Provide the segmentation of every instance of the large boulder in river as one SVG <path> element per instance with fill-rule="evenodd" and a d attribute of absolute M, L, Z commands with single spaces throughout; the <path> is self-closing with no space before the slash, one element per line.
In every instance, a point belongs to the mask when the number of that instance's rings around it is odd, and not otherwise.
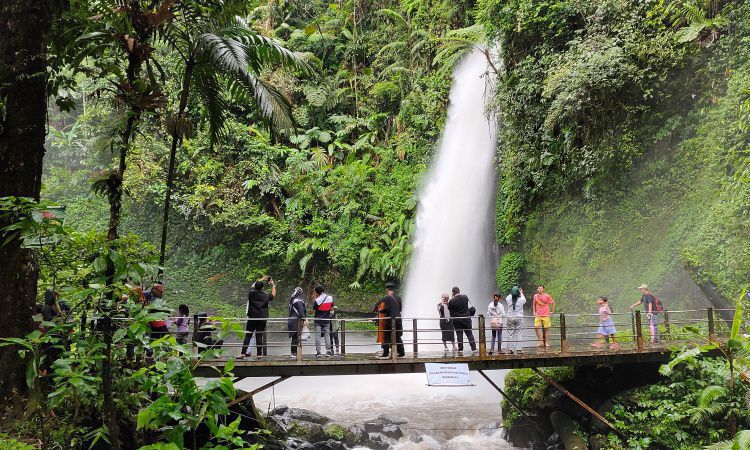
<path fill-rule="evenodd" d="M 309 422 L 308 421 L 294 420 L 291 424 L 287 432 L 289 436 L 297 437 L 311 443 L 313 443 L 327 440 L 328 438 L 325 433 L 323 426 L 317 423 Z"/>
<path fill-rule="evenodd" d="M 391 447 L 391 443 L 389 439 L 384 435 L 380 433 L 369 433 L 368 441 L 365 446 L 371 449 L 376 450 L 386 450 Z"/>
<path fill-rule="evenodd" d="M 317 424 L 324 425 L 332 421 L 330 419 L 324 416 L 313 411 L 308 410 L 300 408 L 287 408 L 282 415 L 288 417 L 293 420 L 298 421 L 312 422 Z"/>
<path fill-rule="evenodd" d="M 392 439 L 400 439 L 404 434 L 400 427 L 397 425 L 387 425 L 382 428 L 381 433 L 386 436 Z"/>
<path fill-rule="evenodd" d="M 369 437 L 367 433 L 364 428 L 359 425 L 353 425 L 348 428 L 348 437 L 351 441 L 346 441 L 347 445 L 354 447 L 355 446 L 361 446 L 365 445 L 368 441 Z"/>
<path fill-rule="evenodd" d="M 381 433 L 384 427 L 388 426 L 397 425 L 402 425 L 408 423 L 405 419 L 393 416 L 389 416 L 382 414 L 377 417 L 377 418 L 366 421 L 364 425 L 366 431 L 372 433 Z"/>

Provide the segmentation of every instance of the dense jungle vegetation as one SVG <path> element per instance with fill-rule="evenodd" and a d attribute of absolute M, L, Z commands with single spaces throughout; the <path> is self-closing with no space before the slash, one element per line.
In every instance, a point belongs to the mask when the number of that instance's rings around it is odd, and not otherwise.
<path fill-rule="evenodd" d="M 115 448 L 231 448 L 272 443 L 262 430 L 247 434 L 240 416 L 226 405 L 236 395 L 230 369 L 206 385 L 191 375 L 190 349 L 167 339 L 155 345 L 156 366 L 114 363 L 128 358 L 128 350 L 150 347 L 147 324 L 184 302 L 193 310 L 232 315 L 242 311 L 248 284 L 265 273 L 275 276 L 285 296 L 296 284 L 326 283 L 345 310 L 368 310 L 383 280 L 401 280 L 409 262 L 419 187 L 444 124 L 453 65 L 467 52 L 485 48 L 496 87 L 489 106 L 502 119 L 498 144 L 497 240 L 501 250 L 496 282 L 503 292 L 516 283 L 544 282 L 563 310 L 576 311 L 601 294 L 622 310 L 635 299 L 635 286 L 648 282 L 672 307 L 706 306 L 705 288 L 741 306 L 750 266 L 750 154 L 750 4 L 732 0 L 250 0 L 72 0 L 61 2 L 10 0 L 0 7 L 0 55 L 0 257 L 4 266 L 0 278 L 0 362 L 6 369 L 0 393 L 28 399 L 12 403 L 9 437 L 0 437 L 0 448 L 38 442 L 50 447 L 111 445 Z M 630 442 L 608 437 L 611 447 L 693 448 L 735 438 L 726 448 L 747 448 L 747 343 L 737 330 L 734 366 L 688 354 L 665 373 L 664 382 L 621 399 L 611 414 L 631 435 Z M 49 325 L 44 335 L 31 320 L 35 302 L 42 302 L 47 288 L 59 291 L 78 319 L 95 311 L 136 318 L 131 327 L 83 329 L 71 321 Z M 165 280 L 166 298 L 149 310 L 119 301 L 133 286 Z M 681 432 L 643 432 L 643 422 L 665 415 Z M 63 204 L 65 221 L 39 220 L 40 211 Z M 63 351 L 52 367 L 43 350 L 52 344 Z M 534 378 L 516 374 L 519 398 Z M 53 242 L 34 251 L 22 248 L 23 240 Z M 694 418 L 705 434 L 683 425 Z M 227 324 L 220 335 L 237 331 Z"/>

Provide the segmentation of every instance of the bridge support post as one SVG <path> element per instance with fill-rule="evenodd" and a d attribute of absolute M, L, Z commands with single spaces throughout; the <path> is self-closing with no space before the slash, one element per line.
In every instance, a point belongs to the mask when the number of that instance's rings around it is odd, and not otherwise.
<path fill-rule="evenodd" d="M 568 346 L 566 332 L 566 319 L 564 313 L 560 313 L 560 339 L 561 353 L 566 353 L 568 350 Z"/>
<path fill-rule="evenodd" d="M 199 326 L 199 318 L 198 314 L 194 314 L 193 319 L 193 332 L 192 336 L 193 352 L 198 353 L 200 349 L 199 348 L 196 343 L 198 342 Z"/>
<path fill-rule="evenodd" d="M 413 318 L 412 330 L 413 334 L 413 353 L 415 358 L 417 357 L 418 353 L 418 320 L 417 318 Z"/>
<path fill-rule="evenodd" d="M 397 336 L 396 319 L 391 317 L 391 328 L 390 332 L 391 340 L 390 344 L 391 348 L 390 350 L 391 354 L 391 359 L 395 361 L 397 357 Z"/>
<path fill-rule="evenodd" d="M 643 350 L 644 346 L 643 336 L 642 333 L 641 314 L 640 310 L 635 310 L 635 325 L 637 350 Z"/>
<path fill-rule="evenodd" d="M 302 361 L 303 354 L 302 353 L 302 332 L 304 324 L 304 320 L 302 318 L 298 318 L 297 322 L 296 337 L 296 359 L 298 362 Z"/>
<path fill-rule="evenodd" d="M 340 322 L 340 354 L 345 356 L 346 352 L 346 332 L 345 319 L 341 319 Z"/>
<path fill-rule="evenodd" d="M 668 310 L 664 309 L 663 314 L 664 312 L 664 319 L 666 334 L 666 339 L 670 341 L 671 333 L 671 328 L 669 315 Z"/>
<path fill-rule="evenodd" d="M 714 314 L 714 310 L 711 306 L 707 309 L 708 321 L 708 338 L 710 342 L 717 342 L 715 331 Z"/>
<path fill-rule="evenodd" d="M 479 353 L 480 357 L 486 357 L 486 338 L 485 319 L 484 315 L 479 314 L 478 318 L 478 322 L 479 346 Z"/>

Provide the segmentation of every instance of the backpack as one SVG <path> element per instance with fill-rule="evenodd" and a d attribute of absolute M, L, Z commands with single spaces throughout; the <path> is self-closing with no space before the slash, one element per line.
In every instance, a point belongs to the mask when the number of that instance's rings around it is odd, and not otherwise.
<path fill-rule="evenodd" d="M 663 312 L 664 310 L 663 304 L 661 300 L 656 296 L 654 294 L 654 302 L 653 309 L 657 312 Z"/>

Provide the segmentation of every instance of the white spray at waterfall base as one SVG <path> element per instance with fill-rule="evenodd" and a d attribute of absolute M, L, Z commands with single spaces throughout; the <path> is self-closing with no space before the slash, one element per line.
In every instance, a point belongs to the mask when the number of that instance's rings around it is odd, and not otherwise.
<path fill-rule="evenodd" d="M 448 113 L 438 152 L 421 190 L 417 214 L 413 256 L 406 276 L 402 317 L 434 317 L 441 293 L 448 292 L 455 285 L 468 295 L 480 313 L 489 302 L 493 291 L 495 264 L 494 251 L 494 216 L 496 181 L 494 161 L 496 142 L 495 118 L 485 115 L 486 100 L 491 97 L 491 81 L 494 75 L 488 77 L 488 62 L 483 52 L 476 50 L 464 58 L 454 71 Z M 426 328 L 436 328 L 437 322 L 426 324 Z"/>

